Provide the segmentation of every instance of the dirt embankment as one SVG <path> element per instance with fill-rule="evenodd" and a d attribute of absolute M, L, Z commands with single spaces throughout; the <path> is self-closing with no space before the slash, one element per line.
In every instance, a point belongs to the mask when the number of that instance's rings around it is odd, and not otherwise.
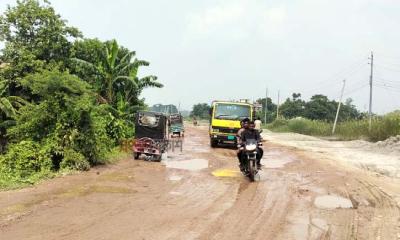
<path fill-rule="evenodd" d="M 314 154 L 319 154 L 320 156 L 329 158 L 342 164 L 347 164 L 387 176 L 392 177 L 400 178 L 400 136 L 390 138 L 385 141 L 374 143 L 359 140 L 357 141 L 333 141 L 325 140 L 315 137 L 292 133 L 276 133 L 268 131 L 263 134 L 264 139 L 276 143 L 281 144 L 285 146 L 289 146 L 308 151 Z"/>

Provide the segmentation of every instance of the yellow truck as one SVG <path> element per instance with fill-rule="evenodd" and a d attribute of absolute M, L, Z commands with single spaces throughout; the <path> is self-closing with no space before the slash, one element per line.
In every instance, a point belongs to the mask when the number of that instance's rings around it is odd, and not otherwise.
<path fill-rule="evenodd" d="M 213 101 L 211 105 L 211 109 L 210 111 L 211 115 L 209 133 L 210 139 L 210 143 L 211 147 L 216 147 L 220 143 L 225 143 L 236 144 L 237 142 L 236 135 L 241 126 L 239 122 L 245 118 L 253 119 L 254 115 L 254 109 L 253 105 L 246 102 L 220 101 Z"/>

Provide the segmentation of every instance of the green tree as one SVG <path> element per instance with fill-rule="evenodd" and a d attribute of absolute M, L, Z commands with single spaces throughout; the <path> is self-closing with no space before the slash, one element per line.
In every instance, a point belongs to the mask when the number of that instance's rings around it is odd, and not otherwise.
<path fill-rule="evenodd" d="M 304 116 L 309 119 L 316 120 L 322 120 L 333 121 L 335 117 L 337 104 L 335 101 L 330 101 L 327 96 L 322 95 L 318 94 L 320 95 L 315 95 L 311 97 L 310 101 L 308 101 L 305 105 L 305 109 Z"/>
<path fill-rule="evenodd" d="M 276 118 L 276 112 L 277 108 L 276 104 L 273 103 L 271 98 L 268 98 L 267 101 L 267 123 L 269 123 L 275 120 Z M 261 98 L 256 100 L 257 103 L 262 104 L 262 111 L 258 113 L 258 117 L 264 122 L 266 105 L 266 98 Z"/>
<path fill-rule="evenodd" d="M 105 42 L 101 53 L 97 52 L 93 53 L 96 57 L 95 59 L 87 60 L 80 58 L 74 58 L 79 63 L 95 70 L 98 77 L 96 85 L 100 96 L 103 101 L 115 106 L 120 99 L 117 99 L 118 94 L 125 102 L 132 103 L 139 103 L 139 96 L 144 88 L 151 87 L 162 87 L 163 85 L 157 81 L 157 77 L 151 75 L 141 78 L 138 77 L 138 71 L 141 66 L 149 66 L 148 62 L 135 58 L 135 52 L 119 46 L 116 40 Z M 95 50 L 99 50 L 95 48 L 88 48 L 88 52 Z M 98 45 L 95 40 L 92 40 L 92 44 Z M 85 56 L 90 55 L 89 52 Z"/>
<path fill-rule="evenodd" d="M 209 105 L 206 103 L 198 103 L 200 104 L 195 104 L 193 107 L 193 109 L 190 115 L 193 117 L 197 117 L 199 118 L 206 119 L 210 118 L 210 113 L 209 115 L 210 109 L 210 105 Z"/>
<path fill-rule="evenodd" d="M 113 145 L 110 140 L 106 135 L 107 119 L 105 114 L 100 115 L 96 115 L 96 110 L 94 94 L 91 90 L 89 85 L 78 78 L 65 72 L 61 72 L 57 70 L 53 70 L 26 76 L 21 82 L 21 86 L 31 91 L 34 97 L 34 102 L 29 106 L 25 106 L 20 109 L 20 113 L 16 118 L 16 125 L 9 130 L 9 134 L 15 143 L 24 140 L 31 140 L 42 144 L 42 146 L 47 146 L 50 150 L 55 169 L 58 169 L 63 153 L 67 149 L 72 149 L 80 153 L 93 164 L 102 160 L 103 153 L 110 149 Z"/>
<path fill-rule="evenodd" d="M 288 119 L 296 117 L 300 117 L 304 116 L 305 104 L 305 100 L 304 102 L 301 98 L 301 94 L 299 93 L 293 93 L 292 95 L 292 99 L 288 98 L 286 100 L 280 107 L 280 111 L 283 116 Z"/>
<path fill-rule="evenodd" d="M 362 117 L 362 115 L 357 109 L 353 103 L 353 100 L 350 98 L 349 97 L 341 107 L 339 114 L 338 121 L 343 121 L 355 119 L 361 119 Z"/>
<path fill-rule="evenodd" d="M 2 52 L 1 60 L 11 66 L 1 70 L 0 74 L 6 79 L 11 82 L 10 87 L 11 95 L 14 95 L 18 88 L 18 80 L 27 75 L 38 71 L 44 68 L 50 68 L 56 66 L 64 67 L 64 64 L 70 56 L 70 52 L 72 45 L 70 41 L 81 36 L 80 32 L 76 28 L 67 26 L 66 21 L 62 19 L 54 10 L 51 6 L 48 1 L 28 0 L 19 0 L 15 7 L 8 6 L 7 9 L 0 18 L 0 41 L 5 42 L 5 47 Z"/>

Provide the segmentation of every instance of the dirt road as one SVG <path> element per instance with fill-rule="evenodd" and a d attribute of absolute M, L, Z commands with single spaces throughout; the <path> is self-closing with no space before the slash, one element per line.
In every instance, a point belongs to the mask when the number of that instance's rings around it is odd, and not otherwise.
<path fill-rule="evenodd" d="M 168 158 L 161 163 L 138 161 L 127 159 L 110 166 L 95 168 L 88 172 L 50 180 L 31 188 L 0 193 L 0 240 L 23 239 L 175 239 L 315 239 L 384 239 L 391 240 L 400 239 L 400 184 L 398 180 L 353 168 L 341 166 L 333 161 L 314 156 L 306 152 L 268 142 L 265 146 L 264 166 L 257 182 L 249 183 L 237 170 L 237 163 L 234 150 L 222 148 L 212 149 L 208 145 L 207 126 L 189 127 L 184 145 L 184 152 L 169 153 Z"/>

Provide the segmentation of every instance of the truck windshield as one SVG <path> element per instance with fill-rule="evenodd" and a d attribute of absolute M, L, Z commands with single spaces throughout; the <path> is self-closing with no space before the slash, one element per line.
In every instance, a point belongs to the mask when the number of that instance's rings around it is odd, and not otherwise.
<path fill-rule="evenodd" d="M 241 105 L 229 104 L 216 104 L 215 108 L 214 118 L 218 119 L 233 120 L 241 120 L 245 118 L 250 118 L 250 106 Z"/>

